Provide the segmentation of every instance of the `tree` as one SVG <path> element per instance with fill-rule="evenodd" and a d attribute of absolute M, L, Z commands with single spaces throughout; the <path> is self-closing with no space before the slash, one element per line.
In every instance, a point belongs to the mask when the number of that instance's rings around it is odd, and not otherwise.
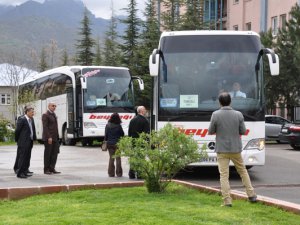
<path fill-rule="evenodd" d="M 27 69 L 24 64 L 23 59 L 20 59 L 16 53 L 10 53 L 5 56 L 2 60 L 7 62 L 6 64 L 2 64 L 1 70 L 0 73 L 0 78 L 3 84 L 12 87 L 12 90 L 10 98 L 11 100 L 10 105 L 11 103 L 10 110 L 13 116 L 10 118 L 16 118 L 18 113 L 18 87 L 21 82 L 22 82 L 31 75 L 34 71 Z"/>
<path fill-rule="evenodd" d="M 163 22 L 163 26 L 164 30 L 168 30 L 172 31 L 174 30 L 178 30 L 180 26 L 181 20 L 180 12 L 180 8 L 183 4 L 183 0 L 163 0 L 161 1 L 163 5 L 163 6 L 166 10 L 161 13 L 161 17 Z"/>
<path fill-rule="evenodd" d="M 120 66 L 121 62 L 121 58 L 120 53 L 118 49 L 117 34 L 116 28 L 117 24 L 116 19 L 114 15 L 114 11 L 113 6 L 112 4 L 111 9 L 112 13 L 108 29 L 105 33 L 104 50 L 104 64 L 108 66 Z"/>
<path fill-rule="evenodd" d="M 49 53 L 50 57 L 50 68 L 53 68 L 55 64 L 55 55 L 56 55 L 58 50 L 57 41 L 52 39 L 51 39 L 49 44 L 47 48 L 47 52 Z"/>
<path fill-rule="evenodd" d="M 131 168 L 140 172 L 143 179 L 145 179 L 145 184 L 147 188 L 148 192 L 163 192 L 174 176 L 182 169 L 186 167 L 190 163 L 199 161 L 202 158 L 206 157 L 206 153 L 204 152 L 199 153 L 197 143 L 192 136 L 186 135 L 177 128 L 172 126 L 171 124 L 167 124 L 166 126 L 157 132 L 154 131 L 150 134 L 142 133 L 138 138 L 126 137 L 121 138 L 118 144 L 118 155 L 129 157 L 129 161 Z"/>
<path fill-rule="evenodd" d="M 99 36 L 96 42 L 96 50 L 94 62 L 94 65 L 101 65 L 102 63 L 101 50 L 100 41 Z"/>
<path fill-rule="evenodd" d="M 139 36 L 140 34 L 139 32 L 141 24 L 141 20 L 137 17 L 137 5 L 136 0 L 129 0 L 128 8 L 124 9 L 128 14 L 127 18 L 120 21 L 123 23 L 127 26 L 124 32 L 124 35 L 122 36 L 121 37 L 123 41 L 120 45 L 121 50 L 123 54 L 122 60 L 123 64 L 127 66 L 130 70 L 132 74 L 137 74 L 138 70 L 139 63 L 139 58 L 137 49 Z"/>
<path fill-rule="evenodd" d="M 138 73 L 144 81 L 145 86 L 145 90 L 138 95 L 136 101 L 137 105 L 143 105 L 148 108 L 150 108 L 151 99 L 152 91 L 152 78 L 149 74 L 149 57 L 153 50 L 158 47 L 158 44 L 160 36 L 159 24 L 157 18 L 155 7 L 155 0 L 148 0 L 145 10 L 144 15 L 146 19 L 145 20 L 142 25 L 141 41 L 139 42 L 138 53 L 141 56 L 139 62 Z"/>
<path fill-rule="evenodd" d="M 199 30 L 203 29 L 203 4 L 204 4 L 203 0 L 184 0 L 184 4 L 186 7 L 186 11 L 184 15 L 182 16 L 182 20 L 181 22 L 182 24 L 180 28 L 182 30 Z"/>
<path fill-rule="evenodd" d="M 291 16 L 290 20 L 286 23 L 286 28 L 280 29 L 277 36 L 276 47 L 276 51 L 280 58 L 280 76 L 272 82 L 272 87 L 276 90 L 278 98 L 278 102 L 286 106 L 287 110 L 288 117 L 294 119 L 294 107 L 299 105 L 300 73 L 300 68 L 299 64 L 300 56 L 300 9 L 297 3 L 291 10 L 290 14 Z"/>
<path fill-rule="evenodd" d="M 77 40 L 76 50 L 77 48 L 77 54 L 76 59 L 78 64 L 83 65 L 92 65 L 93 61 L 95 55 L 92 50 L 95 44 L 95 41 L 91 38 L 92 34 L 90 26 L 91 24 L 88 14 L 88 11 L 86 7 L 85 9 L 83 19 L 81 22 L 82 26 L 80 29 L 79 34 L 82 38 L 83 39 Z"/>
<path fill-rule="evenodd" d="M 274 114 L 272 113 L 276 110 L 276 106 L 278 99 L 278 95 L 276 86 L 277 86 L 278 77 L 272 77 L 270 73 L 269 66 L 264 66 L 263 71 L 264 69 L 265 81 L 265 88 L 264 88 L 266 96 L 266 105 L 268 114 Z M 275 45 L 273 36 L 272 35 L 272 30 L 270 29 L 269 31 L 260 33 L 262 45 L 268 48 L 274 49 L 274 45 Z M 264 65 L 268 65 L 268 61 L 264 55 L 263 59 Z"/>
<path fill-rule="evenodd" d="M 45 48 L 46 47 L 43 47 L 40 54 L 39 67 L 38 65 L 39 72 L 43 72 L 43 71 L 47 70 L 48 66 L 47 61 L 47 52 Z"/>
<path fill-rule="evenodd" d="M 66 49 L 63 49 L 61 57 L 61 66 L 65 66 L 69 64 L 69 57 Z"/>

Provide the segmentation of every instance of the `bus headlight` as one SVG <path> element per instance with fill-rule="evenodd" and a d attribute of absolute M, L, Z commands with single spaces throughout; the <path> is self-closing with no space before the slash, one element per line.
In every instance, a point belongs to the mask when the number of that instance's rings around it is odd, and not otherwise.
<path fill-rule="evenodd" d="M 261 151 L 262 150 L 264 150 L 265 146 L 265 141 L 262 137 L 261 139 L 256 139 L 250 140 L 246 146 L 245 146 L 244 150 L 253 150 L 257 149 Z"/>
<path fill-rule="evenodd" d="M 92 122 L 84 122 L 84 127 L 87 128 L 97 128 L 97 126 Z"/>

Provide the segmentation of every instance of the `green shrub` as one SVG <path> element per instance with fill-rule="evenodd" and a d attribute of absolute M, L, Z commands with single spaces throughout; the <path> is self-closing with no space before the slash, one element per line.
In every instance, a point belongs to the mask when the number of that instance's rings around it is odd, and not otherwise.
<path fill-rule="evenodd" d="M 139 138 L 123 137 L 118 144 L 118 155 L 129 157 L 130 167 L 138 172 L 145 181 L 148 192 L 163 192 L 171 180 L 178 171 L 186 167 L 190 163 L 198 161 L 206 156 L 205 152 L 202 149 L 199 153 L 197 142 L 193 140 L 192 136 L 188 136 L 183 133 L 177 128 L 173 127 L 171 124 L 167 124 L 166 126 L 157 132 L 153 131 L 149 134 L 142 133 Z"/>
<path fill-rule="evenodd" d="M 0 142 L 2 142 L 13 141 L 14 139 L 14 131 L 11 129 L 9 129 L 9 123 L 10 125 L 9 121 L 8 121 L 4 119 L 0 119 Z"/>

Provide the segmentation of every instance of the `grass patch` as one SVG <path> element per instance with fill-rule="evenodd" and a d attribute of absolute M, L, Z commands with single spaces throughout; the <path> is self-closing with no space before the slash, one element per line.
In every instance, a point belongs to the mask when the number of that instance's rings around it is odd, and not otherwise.
<path fill-rule="evenodd" d="M 120 224 L 131 225 L 156 224 L 163 225 L 167 224 L 178 225 L 185 225 L 202 224 L 209 225 L 214 224 L 218 225 L 227 224 L 265 224 L 287 225 L 299 224 L 300 216 L 272 207 L 264 205 L 259 203 L 255 204 L 240 200 L 234 200 L 232 208 L 224 207 L 220 207 L 221 201 L 221 197 L 215 194 L 202 193 L 196 190 L 171 183 L 166 192 L 162 194 L 148 193 L 144 187 L 103 189 L 93 190 L 86 190 L 45 195 L 35 196 L 25 199 L 17 201 L 0 201 L 0 224 L 10 225 L 11 224 L 33 225 L 50 224 L 60 225 L 69 224 L 82 224 L 86 225 L 103 224 L 107 225 Z"/>

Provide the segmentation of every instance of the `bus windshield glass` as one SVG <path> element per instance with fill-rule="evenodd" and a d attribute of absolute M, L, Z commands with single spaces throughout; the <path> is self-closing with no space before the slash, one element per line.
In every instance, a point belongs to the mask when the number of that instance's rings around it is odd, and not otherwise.
<path fill-rule="evenodd" d="M 131 85 L 131 77 L 129 71 L 125 69 L 101 68 L 87 68 L 82 70 L 82 74 L 87 80 L 87 88 L 84 92 L 84 97 L 83 95 L 84 103 L 84 112 L 100 112 L 108 110 L 106 109 L 119 108 L 124 108 L 124 107 L 133 109 L 134 105 L 134 101 L 133 96 Z"/>
<path fill-rule="evenodd" d="M 224 91 L 230 92 L 232 99 L 232 105 L 236 110 L 240 110 L 246 115 L 245 120 L 254 120 L 261 119 L 260 113 L 262 109 L 262 105 L 263 93 L 262 89 L 263 81 L 261 74 L 257 76 L 255 70 L 255 66 L 259 50 L 261 49 L 259 37 L 255 36 L 237 35 L 202 35 L 186 36 L 171 36 L 163 37 L 160 44 L 161 56 L 160 60 L 159 95 L 159 116 L 161 120 L 209 120 L 211 113 L 220 107 L 218 101 L 218 94 Z"/>

